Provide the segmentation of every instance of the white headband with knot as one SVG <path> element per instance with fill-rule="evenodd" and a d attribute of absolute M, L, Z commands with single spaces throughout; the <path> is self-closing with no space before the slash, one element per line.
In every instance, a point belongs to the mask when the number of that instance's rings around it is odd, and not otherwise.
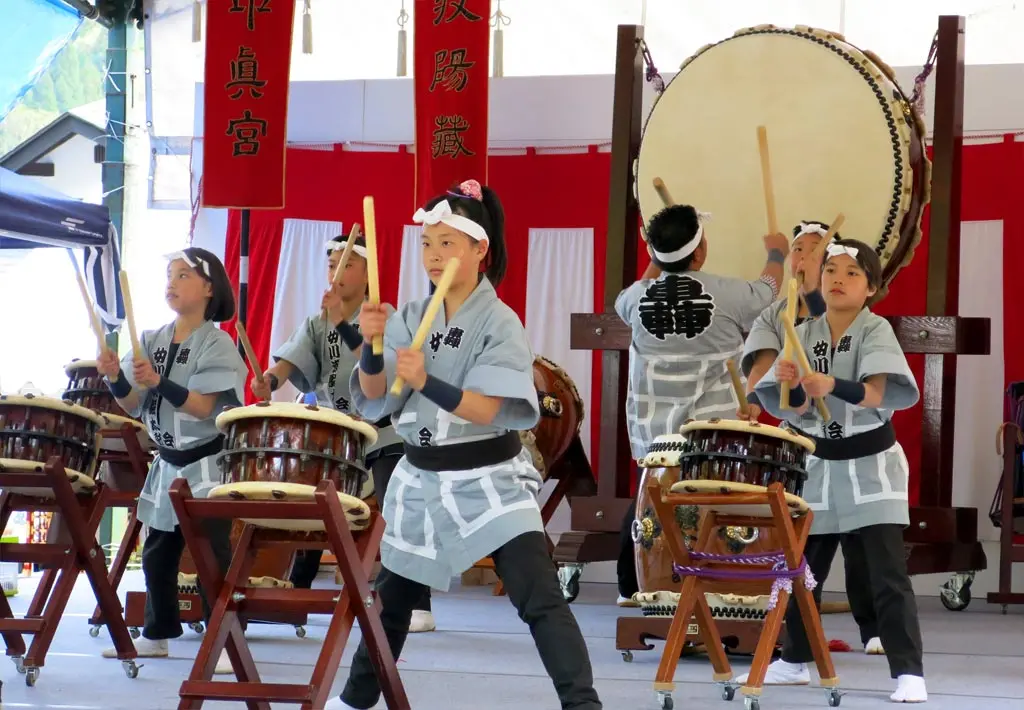
<path fill-rule="evenodd" d="M 329 254 L 335 251 L 343 251 L 347 245 L 347 240 L 338 241 L 331 239 L 325 245 Z M 365 259 L 367 255 L 366 247 L 355 243 L 353 246 L 353 252 L 360 255 Z"/>
<path fill-rule="evenodd" d="M 828 231 L 819 223 L 812 223 L 800 222 L 800 229 L 793 238 L 793 241 L 807 234 L 817 234 L 824 238 L 828 236 Z"/>
<path fill-rule="evenodd" d="M 477 242 L 489 242 L 489 238 L 483 226 L 465 216 L 454 214 L 448 200 L 441 200 L 429 212 L 422 208 L 418 209 L 413 216 L 413 222 L 417 224 L 432 225 L 443 223 L 466 234 Z"/>
<path fill-rule="evenodd" d="M 855 260 L 859 252 L 858 248 L 835 244 L 831 244 L 826 248 L 827 257 L 828 259 L 844 254 L 846 254 Z"/>
<path fill-rule="evenodd" d="M 674 262 L 680 261 L 693 253 L 699 245 L 703 236 L 703 227 L 704 223 L 711 220 L 711 213 L 697 211 L 698 227 L 693 238 L 686 244 L 682 247 L 672 252 L 660 252 L 649 246 L 649 253 L 664 264 L 670 264 Z"/>
<path fill-rule="evenodd" d="M 200 257 L 191 258 L 185 251 L 179 251 L 173 253 L 167 254 L 163 257 L 170 263 L 178 259 L 185 261 L 188 266 L 192 268 L 200 268 L 207 277 L 211 277 L 209 263 Z"/>

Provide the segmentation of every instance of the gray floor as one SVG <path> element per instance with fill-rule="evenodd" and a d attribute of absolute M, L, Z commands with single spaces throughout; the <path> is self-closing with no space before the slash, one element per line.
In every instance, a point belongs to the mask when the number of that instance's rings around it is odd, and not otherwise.
<path fill-rule="evenodd" d="M 457 588 L 435 597 L 435 612 L 440 632 L 413 636 L 398 664 L 413 707 L 419 710 L 477 710 L 501 708 L 557 709 L 558 704 L 526 629 L 507 600 L 490 596 L 490 588 Z M 91 591 L 83 578 L 79 583 L 36 686 L 29 689 L 9 661 L 0 666 L 3 708 L 118 709 L 175 708 L 179 684 L 188 674 L 200 640 L 191 630 L 171 646 L 171 659 L 147 661 L 136 680 L 128 680 L 117 663 L 99 658 L 100 651 L 111 644 L 107 637 L 89 638 L 86 620 L 92 608 Z M 977 601 L 964 613 L 946 612 L 934 597 L 921 599 L 931 709 L 1024 710 L 1024 610 L 1012 610 L 1004 617 L 997 608 Z M 609 585 L 587 584 L 572 607 L 587 638 L 599 691 L 607 710 L 656 709 L 651 685 L 661 650 L 637 653 L 634 663 L 625 664 L 614 647 L 615 618 L 620 611 L 611 604 L 615 589 Z M 324 618 L 313 619 L 303 640 L 289 627 L 251 627 L 248 639 L 265 682 L 300 683 L 307 680 L 326 627 Z M 884 658 L 847 653 L 834 655 L 845 692 L 841 708 L 887 707 L 892 685 Z M 683 660 L 676 675 L 675 708 L 691 710 L 743 708 L 739 698 L 726 706 L 710 682 L 710 667 L 703 659 Z M 766 688 L 762 709 L 827 708 L 823 690 L 806 688 Z M 858 638 L 850 615 L 828 615 L 823 618 L 828 636 L 854 644 Z M 11 600 L 17 614 L 27 606 L 33 583 L 23 581 L 20 594 Z M 140 589 L 140 573 L 131 573 L 123 588 Z M 350 643 L 343 660 L 342 680 L 355 642 Z M 205 707 L 242 707 L 238 704 L 209 703 Z M 738 673 L 748 665 L 741 659 L 734 663 Z"/>

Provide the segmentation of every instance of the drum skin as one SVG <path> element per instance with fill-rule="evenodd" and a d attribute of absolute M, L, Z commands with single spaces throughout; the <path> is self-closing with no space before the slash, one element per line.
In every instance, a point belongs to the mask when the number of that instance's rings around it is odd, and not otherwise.
<path fill-rule="evenodd" d="M 537 356 L 533 365 L 533 377 L 541 412 L 539 421 L 532 431 L 535 439 L 535 446 L 542 456 L 545 468 L 551 468 L 568 449 L 574 437 L 579 434 L 585 415 L 583 402 L 571 377 L 560 367 L 546 358 Z"/>

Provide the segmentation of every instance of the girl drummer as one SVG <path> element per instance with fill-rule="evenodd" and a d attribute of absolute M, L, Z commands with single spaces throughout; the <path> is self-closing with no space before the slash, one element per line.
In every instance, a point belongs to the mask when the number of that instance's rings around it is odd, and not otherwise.
<path fill-rule="evenodd" d="M 785 338 L 781 317 L 788 303 L 784 299 L 771 305 L 755 320 L 744 345 L 741 367 L 747 378 L 749 414 L 738 411 L 736 416 L 741 419 L 758 419 L 761 413 L 754 387 L 771 367 L 782 348 Z M 842 547 L 847 595 L 853 616 L 858 626 L 865 653 L 877 655 L 885 654 L 877 628 L 877 621 L 868 576 L 865 552 L 858 536 L 842 535 L 831 538 L 831 544 Z M 803 273 L 803 297 L 800 303 L 796 322 L 822 315 L 825 310 L 825 301 L 819 289 L 821 270 L 821 260 L 809 261 L 822 239 L 828 235 L 829 224 L 815 221 L 804 221 L 794 227 L 790 261 L 790 273 L 794 278 Z M 842 239 L 837 232 L 833 239 Z"/>
<path fill-rule="evenodd" d="M 267 401 L 282 382 L 289 381 L 302 392 L 313 393 L 319 406 L 332 408 L 346 414 L 352 414 L 349 375 L 357 365 L 362 337 L 356 324 L 367 293 L 366 248 L 362 238 L 357 238 L 338 284 L 333 277 L 347 243 L 346 237 L 339 235 L 326 244 L 328 264 L 328 288 L 323 294 L 321 308 L 328 314 L 325 320 L 320 313 L 309 316 L 285 344 L 273 353 L 275 364 L 265 373 L 263 385 L 254 379 L 251 390 L 260 398 Z M 392 472 L 403 454 L 404 447 L 387 416 L 374 423 L 378 430 L 378 441 L 365 455 L 366 466 L 371 469 L 375 495 L 383 501 Z M 297 555 L 290 579 L 296 587 L 310 588 L 317 574 L 322 556 L 321 550 L 306 550 Z M 435 624 L 430 605 L 430 591 L 426 589 L 423 597 L 415 605 L 409 632 L 434 631 Z"/>
<path fill-rule="evenodd" d="M 171 324 L 141 334 L 142 355 L 127 354 L 119 364 L 115 352 L 106 349 L 98 359 L 98 368 L 121 407 L 133 417 L 141 417 L 159 448 L 139 497 L 137 516 L 148 527 L 142 557 L 147 594 L 143 637 L 134 643 L 140 658 L 167 657 L 169 640 L 181 635 L 177 580 L 180 560 L 185 543 L 169 499 L 169 485 L 178 477 L 186 478 L 195 497 L 203 497 L 220 482 L 215 460 L 223 445 L 223 437 L 216 428 L 215 419 L 225 408 L 241 405 L 246 368 L 230 336 L 213 325 L 234 317 L 235 301 L 225 269 L 217 257 L 204 249 L 190 248 L 169 256 L 166 302 L 177 317 Z M 224 572 L 231 561 L 230 520 L 208 520 L 202 524 Z M 232 672 L 226 653 L 222 653 L 215 672 Z M 107 649 L 103 657 L 116 658 L 116 649 Z M 204 612 L 208 622 L 210 607 L 203 595 Z"/>
<path fill-rule="evenodd" d="M 815 515 L 804 555 L 818 584 L 814 594 L 819 601 L 836 549 L 832 536 L 852 533 L 868 553 L 865 557 L 880 634 L 897 687 L 891 698 L 894 702 L 923 702 L 927 700 L 922 661 L 922 645 L 916 601 L 907 571 L 902 530 L 909 524 L 907 460 L 896 438 L 891 419 L 894 410 L 910 408 L 918 401 L 919 390 L 890 324 L 865 306 L 881 285 L 881 262 L 873 250 L 862 242 L 846 239 L 828 246 L 821 279 L 827 309 L 824 317 L 803 322 L 797 329 L 804 350 L 815 353 L 811 360 L 815 371 L 801 377 L 793 361 L 779 359 L 754 389 L 768 412 L 789 422 L 800 433 L 813 439 L 817 450 L 807 461 L 808 479 L 803 495 Z M 788 636 L 780 660 L 769 666 L 765 684 L 808 684 L 808 663 L 812 656 L 797 605 L 791 600 L 786 617 Z M 809 403 L 812 397 L 827 397 L 832 419 L 825 422 Z M 790 383 L 790 410 L 779 409 L 779 383 Z"/>
<path fill-rule="evenodd" d="M 359 320 L 365 341 L 358 368 L 351 377 L 354 407 L 370 420 L 392 414 L 407 451 L 395 471 L 382 507 L 387 524 L 381 550 L 383 569 L 377 580 L 382 622 L 392 653 L 397 660 L 404 645 L 413 606 L 426 586 L 447 590 L 452 576 L 469 568 L 480 558 L 491 556 L 511 600 L 529 627 L 564 709 L 593 710 L 603 707 L 593 687 L 592 670 L 583 636 L 561 592 L 547 545 L 536 497 L 542 482 L 516 432 L 534 427 L 540 416 L 532 372 L 534 358 L 520 319 L 494 292 L 506 269 L 503 210 L 495 193 L 471 180 L 434 199 L 413 215 L 414 222 L 423 224 L 423 262 L 432 283 L 437 283 L 449 259 L 460 258 L 460 266 L 435 320 L 424 351 L 409 349 L 428 301 L 411 302 L 388 319 L 385 306 L 364 305 Z M 327 708 L 372 708 L 381 694 L 367 646 L 361 642 L 352 662 L 351 672 L 340 698 L 334 698 Z M 397 376 L 409 383 L 399 397 L 388 393 Z M 370 340 L 383 335 L 384 355 L 373 355 Z"/>

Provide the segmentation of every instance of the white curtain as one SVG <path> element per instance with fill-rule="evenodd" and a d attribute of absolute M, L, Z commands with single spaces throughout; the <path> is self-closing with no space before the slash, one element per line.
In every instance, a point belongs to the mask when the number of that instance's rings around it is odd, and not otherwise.
<path fill-rule="evenodd" d="M 271 352 L 287 340 L 303 322 L 306 317 L 319 311 L 322 294 L 327 284 L 326 252 L 325 243 L 334 236 L 344 233 L 342 223 L 334 222 L 293 219 L 284 219 L 281 248 L 276 284 L 276 294 L 270 340 Z M 274 396 L 274 401 L 294 401 L 300 393 L 293 385 L 284 383 Z M 270 363 L 264 363 L 263 367 L 269 367 Z"/>
<path fill-rule="evenodd" d="M 526 329 L 534 352 L 554 362 L 568 373 L 579 391 L 586 413 L 590 415 L 592 361 L 592 351 L 571 350 L 569 346 L 570 313 L 593 313 L 594 299 L 594 233 L 592 228 L 579 229 L 530 229 L 526 305 Z M 563 502 L 549 523 L 548 530 L 553 533 L 565 532 L 571 528 L 567 503 Z M 591 447 L 589 420 L 585 420 L 581 433 L 584 447 L 589 458 Z M 552 489 L 553 483 L 549 481 L 545 488 Z"/>
<path fill-rule="evenodd" d="M 426 298 L 430 295 L 428 278 L 422 264 L 420 239 L 422 232 L 422 227 L 418 225 L 405 225 L 403 232 L 402 250 L 397 303 L 395 307 L 399 308 L 406 303 Z"/>

